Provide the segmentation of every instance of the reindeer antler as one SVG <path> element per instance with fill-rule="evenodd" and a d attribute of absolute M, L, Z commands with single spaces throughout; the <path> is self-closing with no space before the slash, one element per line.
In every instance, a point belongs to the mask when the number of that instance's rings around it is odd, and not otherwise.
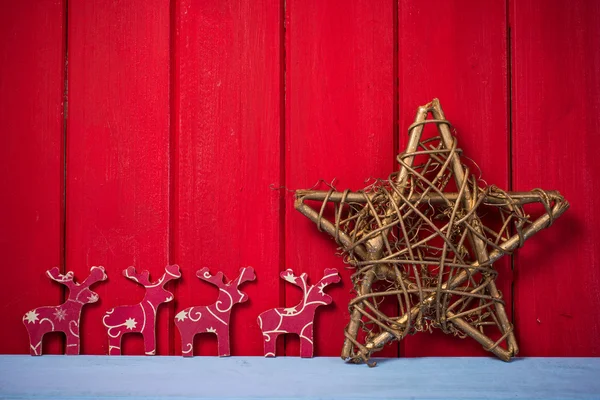
<path fill-rule="evenodd" d="M 238 286 L 246 282 L 250 281 L 254 281 L 256 278 L 255 272 L 253 268 L 251 267 L 243 267 L 238 271 L 240 271 L 239 275 L 232 281 L 229 283 L 236 282 L 236 286 Z"/>
<path fill-rule="evenodd" d="M 83 281 L 81 285 L 86 287 L 90 287 L 92 285 L 97 282 L 106 280 L 107 276 L 103 267 L 101 266 L 92 266 L 90 270 L 90 275 Z"/>
<path fill-rule="evenodd" d="M 225 286 L 223 273 L 220 271 L 215 275 L 214 276 L 210 274 L 208 266 L 203 268 L 197 271 L 196 276 L 201 279 L 206 281 L 218 287 L 220 287 Z"/>
<path fill-rule="evenodd" d="M 151 285 L 149 278 L 149 271 L 145 270 L 138 274 L 135 267 L 131 266 L 123 271 L 124 276 L 129 279 L 146 287 Z"/>
<path fill-rule="evenodd" d="M 171 280 L 176 279 L 180 279 L 181 275 L 178 264 L 174 264 L 172 265 L 167 265 L 165 268 L 165 272 L 157 282 L 159 284 L 164 285 Z"/>
<path fill-rule="evenodd" d="M 341 279 L 337 269 L 333 268 L 328 268 L 324 270 L 324 275 L 319 281 L 317 284 L 321 289 L 331 284 L 339 282 Z"/>
<path fill-rule="evenodd" d="M 303 273 L 299 276 L 294 275 L 293 270 L 288 268 L 287 270 L 281 272 L 280 275 L 281 278 L 299 287 L 306 293 L 308 288 L 307 279 L 307 274 Z"/>
<path fill-rule="evenodd" d="M 74 280 L 73 282 L 74 274 L 72 271 L 68 271 L 65 275 L 61 274 L 58 267 L 54 267 L 46 272 L 46 274 L 49 278 L 70 288 L 75 285 Z"/>

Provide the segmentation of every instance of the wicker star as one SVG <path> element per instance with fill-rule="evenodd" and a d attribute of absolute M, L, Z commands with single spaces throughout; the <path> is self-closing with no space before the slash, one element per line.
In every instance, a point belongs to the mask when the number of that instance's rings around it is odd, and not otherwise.
<path fill-rule="evenodd" d="M 546 227 L 567 210 L 569 203 L 556 191 L 506 192 L 494 186 L 484 186 L 469 170 L 438 101 L 434 101 L 419 108 L 414 122 L 409 128 L 409 140 L 406 151 L 396 157 L 401 167 L 386 180 L 379 180 L 363 190 L 355 192 L 304 190 L 296 191 L 296 209 L 333 237 L 343 250 L 346 262 L 356 269 L 352 279 L 356 296 L 349 304 L 350 320 L 346 329 L 342 358 L 354 362 L 369 362 L 370 355 L 392 340 L 401 340 L 407 335 L 436 328 L 459 337 L 471 337 L 502 360 L 507 361 L 519 352 L 513 327 L 507 316 L 502 295 L 495 284 L 497 273 L 492 264 L 505 255 L 522 246 L 525 240 Z M 526 215 L 523 205 L 532 203 L 542 204 L 545 212 L 535 220 Z M 389 316 L 379 307 L 386 297 L 398 303 L 399 315 Z M 424 124 L 436 124 L 438 135 L 422 140 Z M 361 343 L 359 331 L 365 332 Z M 317 204 L 314 209 L 307 203 Z"/>

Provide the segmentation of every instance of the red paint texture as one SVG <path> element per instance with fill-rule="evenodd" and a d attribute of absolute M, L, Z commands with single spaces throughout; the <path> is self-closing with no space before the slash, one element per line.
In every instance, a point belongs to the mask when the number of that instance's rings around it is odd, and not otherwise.
<path fill-rule="evenodd" d="M 3 1 L 0 5 L 0 184 L 3 190 L 0 199 L 0 250 L 3 256 L 3 273 L 7 283 L 0 291 L 0 314 L 3 327 L 0 331 L 0 353 L 29 353 L 29 345 L 27 335 L 21 323 L 22 313 L 41 304 L 58 304 L 64 299 L 62 289 L 57 286 L 49 287 L 43 272 L 58 265 L 63 272 L 64 171 L 63 148 L 63 89 L 65 58 L 64 34 L 65 26 L 65 5 L 62 0 L 30 1 Z M 63 353 L 64 349 L 58 335 L 48 335 L 44 347 L 46 353 Z M 27 282 L 29 288 L 24 290 L 20 282 Z"/>
<path fill-rule="evenodd" d="M 82 338 L 82 351 L 87 354 L 108 354 L 107 341 L 102 319 L 106 310 L 122 304 L 134 304 L 143 294 L 143 289 L 117 277 L 130 264 L 159 276 L 168 263 L 169 203 L 169 0 L 153 0 L 141 2 L 104 0 L 90 2 L 74 0 L 68 2 L 68 109 L 66 149 L 66 266 L 77 274 L 84 274 L 77 269 L 87 265 L 103 265 L 112 282 L 97 289 L 102 301 L 89 307 L 81 322 L 93 333 Z M 158 315 L 158 354 L 168 354 L 173 319 L 166 309 Z M 144 355 L 144 343 L 138 335 L 128 335 L 123 346 L 125 354 Z"/>
<path fill-rule="evenodd" d="M 600 356 L 600 275 L 599 238 L 600 210 L 598 198 L 600 191 L 600 157 L 595 153 L 600 141 L 598 118 L 600 107 L 600 52 L 596 51 L 600 46 L 600 3 L 593 1 L 554 1 L 551 7 L 541 1 L 510 1 L 510 10 L 512 58 L 512 119 L 513 124 L 512 149 L 512 175 L 514 188 L 550 187 L 558 189 L 571 204 L 570 209 L 551 228 L 540 233 L 515 256 L 515 320 L 523 356 Z"/>
<path fill-rule="evenodd" d="M 281 225 L 282 207 L 279 192 L 270 190 L 270 185 L 279 186 L 282 172 L 281 154 L 282 52 L 280 41 L 282 3 L 278 0 L 200 1 L 183 0 L 174 2 L 172 49 L 173 70 L 172 75 L 172 191 L 171 216 L 173 224 L 172 261 L 180 264 L 184 270 L 183 279 L 176 289 L 177 309 L 216 302 L 218 291 L 209 285 L 199 285 L 193 273 L 201 267 L 213 265 L 228 276 L 235 276 L 241 267 L 250 266 L 256 268 L 258 283 L 245 287 L 250 301 L 237 306 L 230 323 L 242 329 L 231 329 L 231 355 L 262 355 L 261 333 L 255 321 L 259 312 L 274 304 L 284 305 L 278 279 L 282 255 Z M 200 335 L 193 353 L 205 355 L 218 355 L 218 347 L 214 335 Z M 181 343 L 176 334 L 173 343 L 174 354 L 182 354 Z"/>

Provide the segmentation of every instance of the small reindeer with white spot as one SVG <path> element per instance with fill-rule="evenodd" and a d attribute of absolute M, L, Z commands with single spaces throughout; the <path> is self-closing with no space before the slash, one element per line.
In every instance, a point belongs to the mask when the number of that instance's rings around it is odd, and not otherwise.
<path fill-rule="evenodd" d="M 218 341 L 218 356 L 230 356 L 229 325 L 232 308 L 236 304 L 246 302 L 248 297 L 245 293 L 239 290 L 239 286 L 245 282 L 252 281 L 256 278 L 253 267 L 241 268 L 239 276 L 225 284 L 223 272 L 218 272 L 214 276 L 210 274 L 208 267 L 197 271 L 197 277 L 219 287 L 219 297 L 214 304 L 206 306 L 193 306 L 180 311 L 175 318 L 175 323 L 180 333 L 182 341 L 182 355 L 192 357 L 193 353 L 193 344 L 194 336 L 199 333 L 208 332 L 216 334 Z"/>
<path fill-rule="evenodd" d="M 143 286 L 146 290 L 145 296 L 141 302 L 135 305 L 118 306 L 107 311 L 103 319 L 103 323 L 107 330 L 109 338 L 109 355 L 121 355 L 121 339 L 124 334 L 136 332 L 144 336 L 145 355 L 156 355 L 156 320 L 157 310 L 160 304 L 169 302 L 173 300 L 173 294 L 163 287 L 170 281 L 181 277 L 178 265 L 169 265 L 161 278 L 156 282 L 150 282 L 149 271 L 145 270 L 141 273 L 137 273 L 134 267 L 127 268 L 123 273 L 125 277 Z"/>
<path fill-rule="evenodd" d="M 46 272 L 47 276 L 51 279 L 66 286 L 69 290 L 67 299 L 63 304 L 56 306 L 39 307 L 26 313 L 22 320 L 28 332 L 30 340 L 30 355 L 42 355 L 42 340 L 45 333 L 52 332 L 64 332 L 66 336 L 66 355 L 79 355 L 80 348 L 79 325 L 82 308 L 85 304 L 94 303 L 98 300 L 99 295 L 89 289 L 94 283 L 108 279 L 102 266 L 93 266 L 90 271 L 90 275 L 80 284 L 74 282 L 74 273 L 70 271 L 63 275 L 59 273 L 59 269 L 56 267 Z"/>
<path fill-rule="evenodd" d="M 303 292 L 302 301 L 294 307 L 288 308 L 276 308 L 267 310 L 259 315 L 258 322 L 263 334 L 265 356 L 275 357 L 276 343 L 277 338 L 280 334 L 293 333 L 300 335 L 300 357 L 309 358 L 313 356 L 313 325 L 316 309 L 320 306 L 332 304 L 332 297 L 324 293 L 324 288 L 330 284 L 339 282 L 341 278 L 336 269 L 325 269 L 323 278 L 315 285 L 307 286 L 307 274 L 303 273 L 299 276 L 295 276 L 293 270 L 289 269 L 280 273 L 281 278 L 301 288 Z"/>

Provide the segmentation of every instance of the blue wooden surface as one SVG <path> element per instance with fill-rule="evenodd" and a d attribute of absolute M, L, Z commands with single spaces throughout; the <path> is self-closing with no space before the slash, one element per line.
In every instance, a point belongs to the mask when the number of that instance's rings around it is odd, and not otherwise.
<path fill-rule="evenodd" d="M 210 357 L 165 357 L 45 356 L 39 357 L 6 355 L 0 357 L 0 399 L 61 399 L 86 398 L 115 400 L 129 398 L 160 399 L 263 399 L 267 398 L 288 399 L 296 398 L 327 399 L 378 399 L 401 398 L 429 399 L 466 398 L 514 399 L 533 398 L 559 399 L 574 398 L 600 398 L 600 358 L 538 358 L 516 359 L 509 364 L 490 358 L 438 358 L 382 359 L 376 368 L 345 364 L 338 358 L 316 358 L 312 359 L 245 357 L 216 358 Z"/>

